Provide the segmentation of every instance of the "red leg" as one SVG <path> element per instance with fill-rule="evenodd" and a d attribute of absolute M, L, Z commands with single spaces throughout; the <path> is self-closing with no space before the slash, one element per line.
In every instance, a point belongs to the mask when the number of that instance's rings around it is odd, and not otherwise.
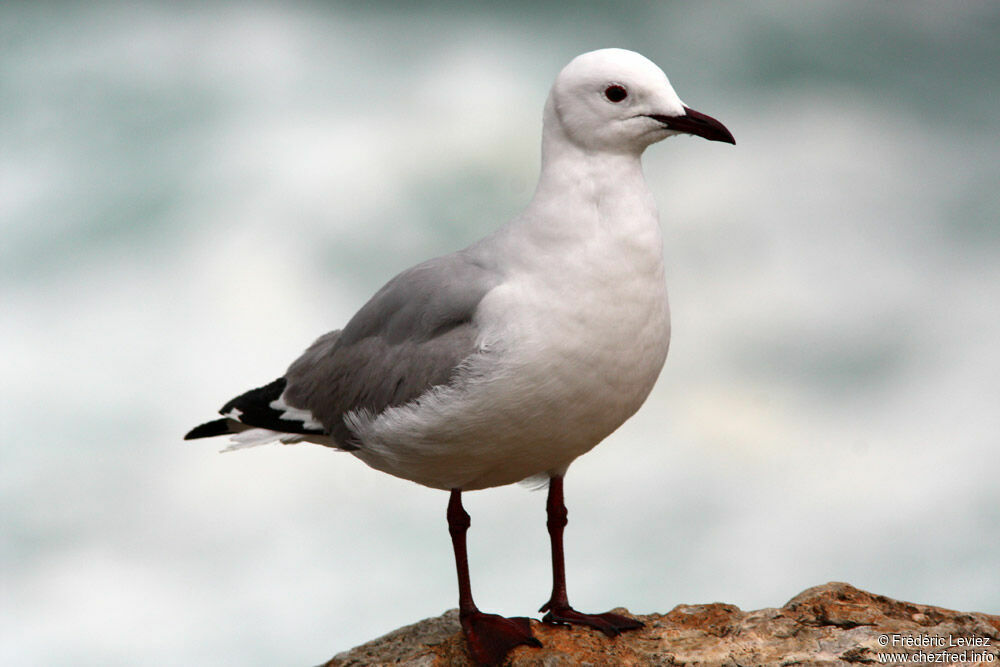
<path fill-rule="evenodd" d="M 551 542 L 553 570 L 553 590 L 550 600 L 543 605 L 539 611 L 548 611 L 542 621 L 555 624 L 576 624 L 592 626 L 612 638 L 625 630 L 635 629 L 644 626 L 641 622 L 621 615 L 608 612 L 601 614 L 584 614 L 576 611 L 569 605 L 566 587 L 563 542 L 563 531 L 568 522 L 568 513 L 564 503 L 563 488 L 563 477 L 554 475 L 550 479 L 547 503 L 547 526 Z"/>
<path fill-rule="evenodd" d="M 455 555 L 459 589 L 459 604 L 460 620 L 473 660 L 482 665 L 495 665 L 500 663 L 511 649 L 522 644 L 538 647 L 543 646 L 531 633 L 529 619 L 522 617 L 508 618 L 479 611 L 472 598 L 465 536 L 471 522 L 461 503 L 461 489 L 453 489 L 448 507 L 447 517 Z"/>

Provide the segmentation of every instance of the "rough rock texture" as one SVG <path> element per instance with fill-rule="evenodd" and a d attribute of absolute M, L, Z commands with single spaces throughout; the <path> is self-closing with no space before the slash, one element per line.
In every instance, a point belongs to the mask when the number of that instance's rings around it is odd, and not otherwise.
<path fill-rule="evenodd" d="M 506 664 L 511 666 L 632 665 L 713 665 L 922 664 L 928 663 L 1000 665 L 1000 616 L 958 612 L 931 606 L 902 602 L 862 591 L 842 582 L 809 588 L 782 607 L 745 612 L 730 604 L 680 605 L 665 615 L 638 616 L 646 626 L 611 640 L 593 629 L 546 625 L 532 620 L 532 630 L 545 648 L 518 647 L 509 654 Z M 451 610 L 439 617 L 424 620 L 335 656 L 324 667 L 375 665 L 438 666 L 471 665 L 458 622 L 457 610 Z"/>

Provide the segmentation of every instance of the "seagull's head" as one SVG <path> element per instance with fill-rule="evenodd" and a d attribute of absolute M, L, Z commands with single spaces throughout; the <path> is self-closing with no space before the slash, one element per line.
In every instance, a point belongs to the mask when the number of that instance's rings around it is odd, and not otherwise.
<path fill-rule="evenodd" d="M 587 151 L 640 154 L 647 146 L 676 134 L 691 134 L 710 140 L 735 144 L 732 134 L 723 124 L 711 117 L 687 107 L 676 94 L 664 72 L 655 64 L 638 53 L 622 49 L 610 48 L 585 53 L 572 60 L 558 75 L 552 87 L 545 109 L 545 133 L 552 138 L 559 137 Z"/>

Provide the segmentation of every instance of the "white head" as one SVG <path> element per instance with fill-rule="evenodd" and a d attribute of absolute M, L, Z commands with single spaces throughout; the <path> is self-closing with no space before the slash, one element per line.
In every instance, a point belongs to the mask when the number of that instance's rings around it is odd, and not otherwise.
<path fill-rule="evenodd" d="M 572 60 L 557 76 L 546 104 L 544 119 L 544 132 L 547 139 L 567 141 L 585 151 L 640 154 L 650 144 L 679 133 L 695 134 L 710 140 L 735 143 L 729 131 L 718 121 L 685 106 L 660 68 L 640 54 L 622 49 L 610 48 L 585 53 Z"/>

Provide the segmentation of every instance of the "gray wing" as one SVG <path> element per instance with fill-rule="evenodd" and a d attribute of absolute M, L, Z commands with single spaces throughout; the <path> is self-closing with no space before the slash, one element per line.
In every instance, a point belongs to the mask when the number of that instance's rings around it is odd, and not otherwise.
<path fill-rule="evenodd" d="M 473 318 L 481 299 L 500 281 L 499 275 L 476 261 L 463 251 L 422 263 L 398 275 L 377 292 L 343 329 L 326 334 L 314 342 L 288 369 L 283 399 L 291 407 L 308 410 L 342 448 L 356 448 L 353 437 L 343 420 L 345 414 L 362 408 L 376 415 L 389 407 L 405 404 L 435 386 L 449 383 L 458 364 L 474 352 L 478 332 Z"/>

